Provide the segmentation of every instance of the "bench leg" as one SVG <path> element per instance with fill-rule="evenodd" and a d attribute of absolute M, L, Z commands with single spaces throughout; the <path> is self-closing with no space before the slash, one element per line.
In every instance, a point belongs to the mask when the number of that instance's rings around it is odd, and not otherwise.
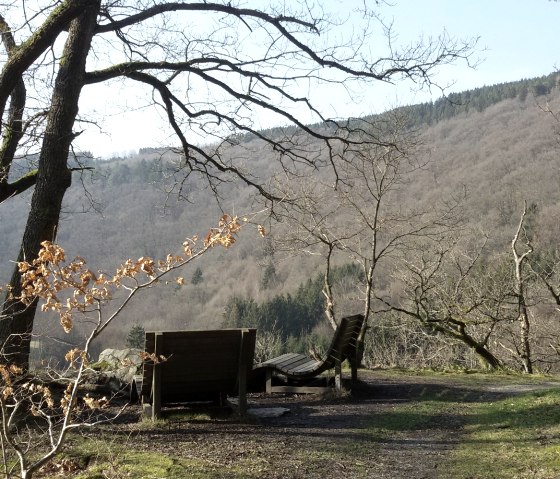
<path fill-rule="evenodd" d="M 246 369 L 243 369 L 239 374 L 238 400 L 239 416 L 245 416 L 247 408 L 247 398 L 246 394 L 247 390 L 247 378 Z"/>
<path fill-rule="evenodd" d="M 266 372 L 266 393 L 270 394 L 272 391 L 272 370 L 270 369 L 269 368 Z"/>
<path fill-rule="evenodd" d="M 156 420 L 160 418 L 161 414 L 161 365 L 157 364 L 154 367 L 153 379 L 152 392 L 153 395 L 152 400 L 152 420 Z"/>
<path fill-rule="evenodd" d="M 355 360 L 350 363 L 351 367 L 351 381 L 352 383 L 356 383 L 358 379 L 358 372 L 357 361 Z"/>
<path fill-rule="evenodd" d="M 337 360 L 335 363 L 335 369 L 334 367 L 335 373 L 335 378 L 334 376 L 335 382 L 335 388 L 337 391 L 341 391 L 342 387 L 341 368 L 341 362 Z"/>
<path fill-rule="evenodd" d="M 238 396 L 238 402 L 239 414 L 240 416 L 244 416 L 246 415 L 247 407 L 247 403 L 246 390 L 247 389 L 243 390 L 240 389 Z"/>
<path fill-rule="evenodd" d="M 149 401 L 148 397 L 143 396 L 142 399 L 142 418 L 147 419 L 152 419 L 152 406 Z"/>

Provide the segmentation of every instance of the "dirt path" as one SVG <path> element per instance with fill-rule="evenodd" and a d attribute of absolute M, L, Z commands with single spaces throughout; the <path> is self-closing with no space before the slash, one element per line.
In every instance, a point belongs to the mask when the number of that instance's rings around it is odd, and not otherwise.
<path fill-rule="evenodd" d="M 275 400 L 280 405 L 284 404 L 291 409 L 289 416 L 267 421 L 269 427 L 279 428 L 284 439 L 289 438 L 293 449 L 322 447 L 333 451 L 350 449 L 352 454 L 341 455 L 340 462 L 334 461 L 326 470 L 337 470 L 337 477 L 360 478 L 437 478 L 437 470 L 449 452 L 460 440 L 464 419 L 453 402 L 443 414 L 428 418 L 409 428 L 404 424 L 401 430 L 390 431 L 382 437 L 369 433 L 370 426 L 386 422 L 387 417 L 404 414 L 397 412 L 405 404 L 423 397 L 444 392 L 454 397 L 461 397 L 463 401 L 489 400 L 503 396 L 502 392 L 491 393 L 485 385 L 479 389 L 464 388 L 459 384 L 450 384 L 448 379 L 436 380 L 432 378 L 394 376 L 390 377 L 372 372 L 361 375 L 362 383 L 350 398 L 322 402 L 316 397 L 316 401 L 306 401 L 303 397 L 294 403 L 294 396 Z M 325 477 L 325 469 L 320 464 L 316 469 L 311 462 L 302 477 Z M 296 475 L 279 477 L 301 477 Z"/>
<path fill-rule="evenodd" d="M 251 395 L 250 407 L 258 409 L 287 408 L 289 412 L 279 417 L 251 419 L 244 421 L 233 420 L 229 417 L 187 416 L 171 416 L 164 426 L 139 428 L 131 435 L 130 424 L 138 420 L 139 408 L 131 410 L 121 424 L 107 427 L 111 433 L 127 435 L 137 449 L 165 454 L 173 453 L 175 466 L 182 468 L 186 477 L 283 479 L 372 478 L 436 478 L 449 453 L 461 440 L 466 411 L 471 403 L 491 401 L 531 389 L 558 386 L 554 383 L 532 384 L 524 382 L 466 381 L 460 377 L 391 375 L 381 372 L 363 372 L 360 383 L 351 396 L 322 398 L 310 395 Z M 416 408 L 406 408 L 413 403 L 417 403 L 428 396 L 441 398 L 441 406 L 437 415 L 419 414 Z"/>

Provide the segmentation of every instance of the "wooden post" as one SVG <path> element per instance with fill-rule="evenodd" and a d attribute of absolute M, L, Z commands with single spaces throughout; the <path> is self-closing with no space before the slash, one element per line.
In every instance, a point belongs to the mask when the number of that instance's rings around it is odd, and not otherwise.
<path fill-rule="evenodd" d="M 358 363 L 357 354 L 356 354 L 351 362 L 350 360 L 351 372 L 351 380 L 352 384 L 356 383 L 358 379 L 358 369 L 357 365 Z"/>
<path fill-rule="evenodd" d="M 335 388 L 337 391 L 341 391 L 342 387 L 341 370 L 341 362 L 339 357 L 335 361 L 335 368 L 334 366 L 335 374 L 335 378 L 334 376 L 335 382 Z"/>
<path fill-rule="evenodd" d="M 240 350 L 238 366 L 238 393 L 239 413 L 242 417 L 246 414 L 247 406 L 247 400 L 246 396 L 247 386 L 247 375 L 248 357 L 250 353 L 249 349 L 248 338 L 249 330 L 243 328 L 240 332 Z"/>
<path fill-rule="evenodd" d="M 160 419 L 161 411 L 161 369 L 162 365 L 155 361 L 153 369 L 152 388 L 152 420 Z M 154 344 L 154 354 L 157 358 L 162 352 L 163 348 L 163 333 L 155 333 Z"/>

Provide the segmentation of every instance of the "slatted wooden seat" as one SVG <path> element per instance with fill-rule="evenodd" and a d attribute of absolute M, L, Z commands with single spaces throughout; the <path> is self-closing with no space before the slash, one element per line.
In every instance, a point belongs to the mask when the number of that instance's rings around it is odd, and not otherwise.
<path fill-rule="evenodd" d="M 161 362 L 146 361 L 144 365 L 141 392 L 144 415 L 156 420 L 160 415 L 162 406 L 195 401 L 219 401 L 223 403 L 227 395 L 238 396 L 239 412 L 243 416 L 246 411 L 247 376 L 251 371 L 254 356 L 256 329 L 225 329 L 223 330 L 155 332 L 145 332 L 145 352 L 158 357 L 162 355 L 167 359 Z"/>
<path fill-rule="evenodd" d="M 314 386 L 310 384 L 323 373 L 334 368 L 334 388 L 341 390 L 341 366 L 344 361 L 355 357 L 357 340 L 364 320 L 363 314 L 343 318 L 334 334 L 331 344 L 323 360 L 318 361 L 301 354 L 293 353 L 288 353 L 266 361 L 256 366 L 253 370 L 254 382 L 263 377 L 266 382 L 266 393 L 279 392 L 312 393 L 324 392 L 333 388 L 322 386 Z M 275 376 L 282 376 L 287 380 L 288 384 L 277 385 L 273 383 Z M 355 378 L 357 374 L 357 365 L 351 359 L 352 377 Z"/>

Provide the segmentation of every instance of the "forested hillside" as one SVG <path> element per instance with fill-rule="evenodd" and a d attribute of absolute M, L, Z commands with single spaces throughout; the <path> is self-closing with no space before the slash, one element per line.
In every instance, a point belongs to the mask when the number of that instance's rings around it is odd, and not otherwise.
<path fill-rule="evenodd" d="M 507 254 L 526 200 L 532 215 L 530 219 L 534 244 L 548 251 L 555 249 L 560 232 L 560 194 L 557 123 L 545 109 L 560 111 L 560 95 L 555 74 L 544 78 L 482 88 L 426 104 L 399 109 L 398 113 L 408 115 L 408 129 L 417 131 L 422 141 L 421 154 L 425 160 L 393 200 L 402 209 L 413 208 L 427 210 L 453 198 L 462 198 L 461 210 L 467 221 L 470 237 L 488 235 L 485 257 Z M 253 202 L 253 189 L 232 183 L 221 186 L 219 206 L 212 191 L 203 182 L 185 185 L 180 198 L 166 189 L 171 183 L 166 165 L 174 156 L 156 148 L 141 150 L 138 155 L 104 161 L 90 161 L 93 170 L 74 177 L 72 189 L 66 198 L 58 242 L 65 247 L 69 256 L 83 256 L 92 269 L 111 270 L 123 259 L 144 256 L 158 258 L 177 251 L 186 236 L 203 235 L 215 224 L 222 211 L 232 214 L 247 214 L 262 207 Z M 263 239 L 249 226 L 243 230 L 236 245 L 228 251 L 211 251 L 191 270 L 185 271 L 185 284 L 160 285 L 135 300 L 117 324 L 103 337 L 99 348 L 124 346 L 127 334 L 135 324 L 147 329 L 201 328 L 234 325 L 262 326 L 262 315 L 276 328 L 288 330 L 292 336 L 315 325 L 317 316 L 322 314 L 321 272 L 323 264 L 319 256 L 286 254 L 275 249 L 273 240 L 282 227 L 260 218 L 271 234 Z M 8 281 L 20 241 L 30 195 L 22 195 L 0 205 L 0 228 L 3 242 L 0 251 L 0 279 L 3 284 Z M 273 172 L 257 138 L 246 136 L 233 138 L 227 153 L 245 158 L 246 164 L 261 178 L 269 178 Z M 340 314 L 359 312 L 362 306 L 358 292 L 350 286 L 354 277 L 351 271 L 338 284 Z M 383 265 L 377 287 L 385 294 L 392 295 L 400 283 L 390 278 L 391 265 Z M 305 301 L 308 309 L 314 311 L 312 320 L 300 313 Z M 50 332 L 49 319 L 37 322 L 41 331 Z M 339 266 L 352 264 L 352 257 L 337 259 Z M 303 300 L 304 294 L 313 294 L 315 301 Z M 280 305 L 292 313 L 278 314 Z M 295 133 L 278 128 L 278 135 Z M 246 316 L 239 315 L 243 308 L 252 311 Z M 341 224 L 352 219 L 341 214 Z"/>

